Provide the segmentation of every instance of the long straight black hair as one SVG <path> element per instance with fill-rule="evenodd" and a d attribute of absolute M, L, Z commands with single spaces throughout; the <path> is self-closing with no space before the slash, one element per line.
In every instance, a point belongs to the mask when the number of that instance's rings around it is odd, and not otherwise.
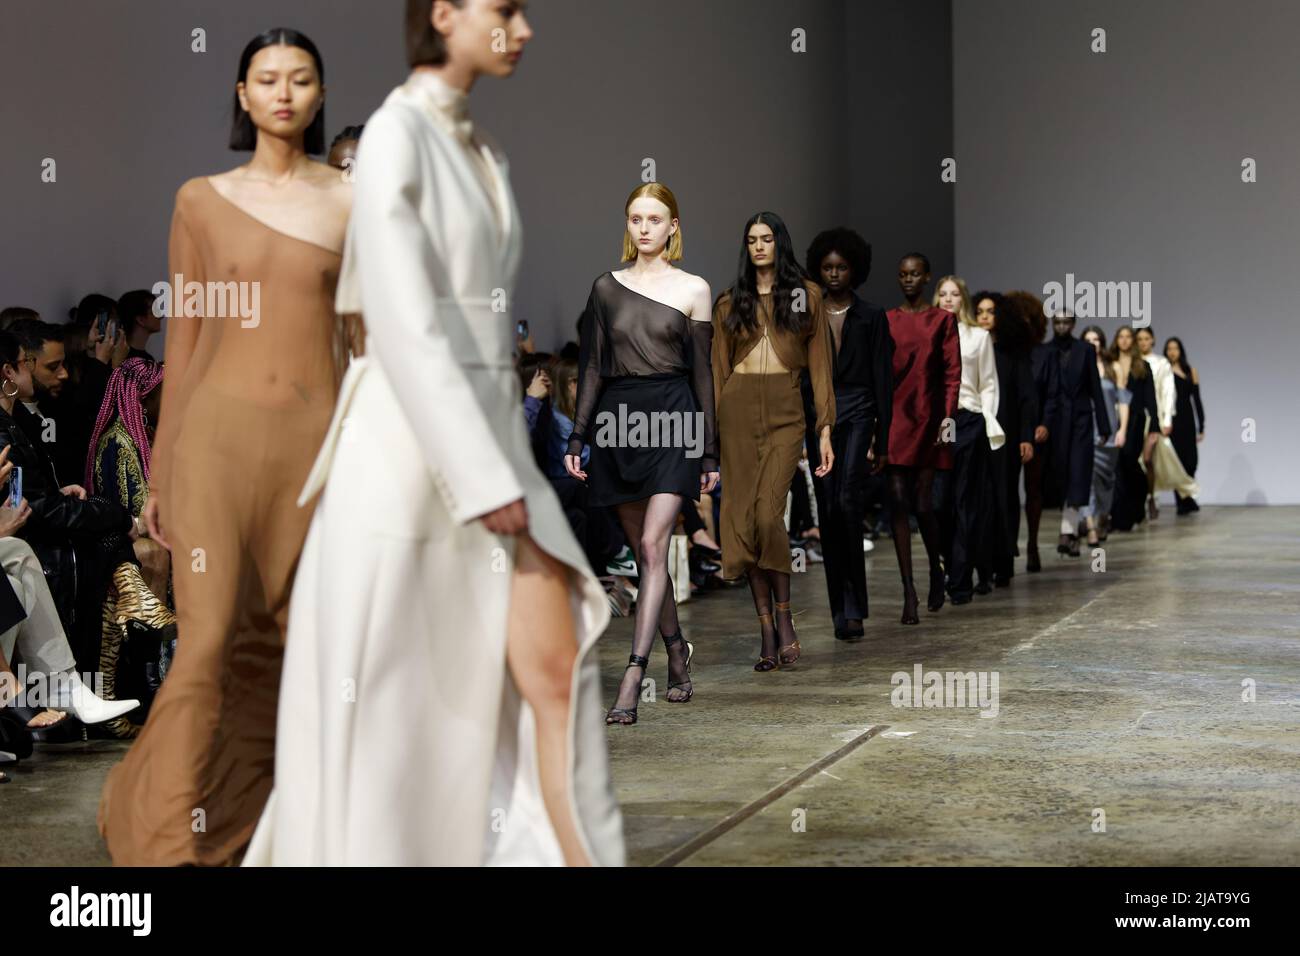
<path fill-rule="evenodd" d="M 304 34 L 291 28 L 274 28 L 256 36 L 245 47 L 241 55 L 238 69 L 237 82 L 246 82 L 251 60 L 256 53 L 270 45 L 287 45 L 303 49 L 313 58 L 322 87 L 325 81 L 325 73 L 321 56 L 315 44 Z M 252 151 L 256 145 L 257 131 L 248 112 L 242 108 L 237 91 L 233 96 L 233 114 L 229 148 L 238 151 Z M 323 103 L 304 134 L 304 148 L 306 153 L 316 155 L 325 153 L 325 109 Z"/>
<path fill-rule="evenodd" d="M 1188 360 L 1185 347 L 1180 337 L 1174 336 L 1166 339 L 1161 355 L 1165 356 L 1168 345 L 1172 342 L 1177 343 L 1179 350 L 1179 364 L 1183 371 L 1188 377 L 1189 382 L 1191 375 L 1191 367 Z"/>
<path fill-rule="evenodd" d="M 811 321 L 810 310 L 806 307 L 796 311 L 792 306 L 795 290 L 806 290 L 805 282 L 807 278 L 799 262 L 788 230 L 783 220 L 775 213 L 764 211 L 754 215 L 746 222 L 742 234 L 737 278 L 729 290 L 731 310 L 724 323 L 726 330 L 732 334 L 753 329 L 757 326 L 756 311 L 758 301 L 756 271 L 749 254 L 748 238 L 751 227 L 760 223 L 767 225 L 772 229 L 776 247 L 775 264 L 775 279 L 772 290 L 774 319 L 778 327 L 796 333 L 802 332 Z"/>

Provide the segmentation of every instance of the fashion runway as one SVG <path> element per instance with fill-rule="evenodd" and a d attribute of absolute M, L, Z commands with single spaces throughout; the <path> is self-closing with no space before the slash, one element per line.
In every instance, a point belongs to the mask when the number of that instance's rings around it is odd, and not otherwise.
<path fill-rule="evenodd" d="M 871 612 L 865 641 L 846 645 L 833 639 L 820 564 L 793 576 L 793 599 L 804 656 L 796 668 L 756 674 L 757 626 L 746 589 L 715 593 L 681 606 L 683 631 L 696 645 L 694 702 L 666 704 L 666 657 L 657 643 L 648 676 L 657 682 L 656 703 L 642 700 L 638 725 L 608 729 L 613 771 L 633 865 L 943 865 L 1286 865 L 1300 857 L 1300 564 L 1292 533 L 1300 508 L 1204 508 L 1196 517 L 1176 519 L 1168 506 L 1155 527 L 1106 541 L 1106 571 L 1093 572 L 1089 558 L 1064 559 L 1044 551 L 1044 573 L 1025 575 L 1021 558 L 1011 587 L 923 617 L 919 627 L 900 626 L 901 592 L 892 546 L 883 538 L 870 556 Z M 103 778 L 126 745 L 97 742 L 24 760 L 0 792 L 0 815 L 10 839 L 0 842 L 0 865 L 107 865 L 93 820 Z M 909 707 L 891 706 L 891 675 L 915 671 L 984 672 L 987 706 Z M 607 705 L 612 698 L 630 647 L 631 619 L 616 619 L 599 644 Z"/>

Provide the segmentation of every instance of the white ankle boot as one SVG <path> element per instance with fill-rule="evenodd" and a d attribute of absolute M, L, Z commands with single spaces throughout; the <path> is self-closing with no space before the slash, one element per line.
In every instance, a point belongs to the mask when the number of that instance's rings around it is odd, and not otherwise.
<path fill-rule="evenodd" d="M 84 724 L 95 724 L 104 722 L 123 715 L 140 706 L 140 701 L 135 699 L 116 701 L 107 701 L 97 696 L 90 688 L 86 686 L 77 673 L 71 672 L 67 678 L 67 684 L 71 686 L 70 693 L 65 690 L 57 709 L 65 709 Z"/>

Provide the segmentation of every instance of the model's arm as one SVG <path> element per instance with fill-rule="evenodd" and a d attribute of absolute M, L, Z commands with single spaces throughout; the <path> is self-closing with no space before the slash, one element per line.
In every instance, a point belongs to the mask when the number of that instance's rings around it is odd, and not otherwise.
<path fill-rule="evenodd" d="M 593 286 L 581 323 L 577 397 L 575 406 L 574 427 L 570 434 L 567 451 L 568 455 L 581 455 L 584 447 L 588 442 L 588 432 L 593 412 L 603 386 L 602 371 L 606 346 L 605 325 L 598 294 Z"/>
<path fill-rule="evenodd" d="M 171 471 L 171 450 L 183 417 L 186 377 L 200 333 L 202 317 L 184 315 L 183 288 L 173 288 L 170 302 L 172 315 L 168 317 L 164 348 L 165 371 L 159 421 L 151 451 L 149 489 L 151 494 L 165 495 Z M 199 251 L 182 211 L 183 201 L 178 193 L 169 240 L 169 283 L 179 275 L 183 283 L 206 281 Z"/>
<path fill-rule="evenodd" d="M 703 414 L 704 430 L 704 446 L 701 464 L 702 471 L 706 473 L 718 470 L 719 454 L 716 420 L 716 409 L 712 365 L 712 347 L 714 332 L 711 313 L 711 292 L 707 282 L 701 279 L 691 315 L 690 330 L 692 342 L 692 384 L 696 399 Z"/>
<path fill-rule="evenodd" d="M 1105 395 L 1102 388 L 1095 358 L 1095 354 L 1090 354 L 1084 363 L 1086 376 L 1093 407 L 1097 430 L 1103 441 L 1111 436 L 1111 429 Z M 1088 345 L 1089 350 L 1093 347 Z"/>
<path fill-rule="evenodd" d="M 1000 391 L 992 340 L 990 336 L 984 334 L 977 355 L 978 388 L 980 393 L 982 412 L 986 422 L 986 433 L 991 449 L 997 450 L 1005 444 L 1006 436 L 997 419 L 1000 400 Z"/>
<path fill-rule="evenodd" d="M 452 295 L 452 289 L 437 287 L 433 276 L 442 274 L 426 227 L 414 203 L 423 188 L 415 134 L 393 113 L 380 109 L 368 124 L 358 158 L 353 211 L 361 295 L 368 335 L 367 350 L 381 365 L 453 519 L 463 524 L 524 497 L 520 483 L 472 389 L 442 325 L 437 302 Z"/>
<path fill-rule="evenodd" d="M 893 367 L 894 345 L 886 313 L 881 309 L 877 314 L 869 332 L 869 345 L 877 416 L 874 447 L 876 456 L 888 456 L 888 439 L 892 417 L 893 391 Z"/>
<path fill-rule="evenodd" d="M 833 384 L 833 348 L 829 326 L 820 292 L 809 289 L 808 302 L 812 317 L 812 333 L 808 345 L 808 369 L 814 396 L 814 403 L 817 415 L 815 429 L 819 439 L 824 429 L 834 427 L 836 412 Z"/>
<path fill-rule="evenodd" d="M 1199 376 L 1196 368 L 1191 368 L 1191 396 L 1197 422 L 1196 433 L 1203 434 L 1205 430 L 1205 414 L 1199 386 Z"/>
<path fill-rule="evenodd" d="M 960 336 L 956 317 L 950 314 L 942 322 L 942 337 L 941 344 L 943 367 L 944 407 L 945 419 L 954 419 L 957 411 L 961 382 L 961 363 Z"/>
<path fill-rule="evenodd" d="M 715 305 L 713 312 L 713 322 L 714 332 L 711 350 L 711 358 L 715 411 L 720 408 L 720 398 L 722 389 L 731 373 L 730 358 L 730 346 L 724 323 L 727 316 L 727 311 L 721 299 Z"/>
<path fill-rule="evenodd" d="M 1162 429 L 1171 427 L 1176 408 L 1176 387 L 1172 367 L 1166 361 L 1165 365 L 1166 371 L 1160 378 L 1158 385 L 1160 390 L 1157 403 L 1160 410 L 1159 424 Z"/>
<path fill-rule="evenodd" d="M 1033 435 L 1035 427 L 1038 422 L 1039 407 L 1037 390 L 1032 371 L 1032 362 L 1026 354 L 1013 359 L 1013 368 L 1018 380 L 1018 396 L 1020 404 L 1020 412 L 1021 434 L 1018 440 L 1022 443 L 1032 444 L 1034 440 Z"/>

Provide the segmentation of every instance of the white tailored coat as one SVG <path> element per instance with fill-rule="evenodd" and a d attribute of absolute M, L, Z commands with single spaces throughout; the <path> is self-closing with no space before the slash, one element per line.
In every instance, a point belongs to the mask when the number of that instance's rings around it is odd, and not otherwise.
<path fill-rule="evenodd" d="M 364 313 L 367 355 L 353 358 L 344 379 L 331 426 L 300 502 L 324 485 L 298 567 L 291 607 L 278 717 L 274 790 L 245 857 L 245 865 L 562 865 L 561 850 L 541 797 L 532 711 L 514 686 L 506 664 L 506 629 L 515 539 L 487 532 L 477 517 L 523 496 L 534 542 L 568 566 L 579 658 L 572 675 L 569 744 L 571 812 L 588 857 L 598 865 L 623 865 L 622 821 L 609 776 L 599 674 L 593 649 L 610 616 L 605 596 L 530 450 L 512 354 L 516 334 L 509 307 L 523 241 L 503 153 L 479 134 L 458 136 L 439 99 L 441 80 L 417 74 L 395 90 L 366 124 L 357 159 L 354 204 L 336 302 L 339 314 Z M 472 149 L 480 152 L 495 203 L 474 168 Z"/>

